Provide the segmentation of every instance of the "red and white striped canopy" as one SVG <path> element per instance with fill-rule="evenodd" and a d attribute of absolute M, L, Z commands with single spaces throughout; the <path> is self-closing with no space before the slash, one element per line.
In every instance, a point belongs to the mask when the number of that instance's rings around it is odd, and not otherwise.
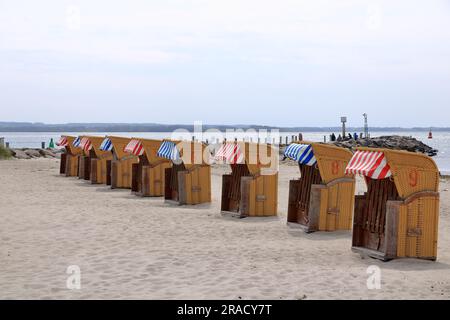
<path fill-rule="evenodd" d="M 223 144 L 217 152 L 215 156 L 215 160 L 219 161 L 223 161 L 229 164 L 239 164 L 244 163 L 244 155 L 241 150 L 238 144 L 232 143 L 225 143 L 227 144 Z"/>
<path fill-rule="evenodd" d="M 349 163 L 346 169 L 346 174 L 360 174 L 369 177 L 373 179 L 383 179 L 391 176 L 392 172 L 383 152 L 373 151 L 356 151 Z"/>
<path fill-rule="evenodd" d="M 140 156 L 143 155 L 144 151 L 144 148 L 140 140 L 134 139 L 132 139 L 124 149 L 124 152 L 129 153 L 130 153 L 136 156 Z"/>
<path fill-rule="evenodd" d="M 55 144 L 58 146 L 62 147 L 66 147 L 69 143 L 67 137 L 61 137 L 59 141 Z"/>
<path fill-rule="evenodd" d="M 92 144 L 88 137 L 83 137 L 81 140 L 80 144 L 80 148 L 81 148 L 85 151 L 87 152 L 91 150 L 92 148 Z"/>

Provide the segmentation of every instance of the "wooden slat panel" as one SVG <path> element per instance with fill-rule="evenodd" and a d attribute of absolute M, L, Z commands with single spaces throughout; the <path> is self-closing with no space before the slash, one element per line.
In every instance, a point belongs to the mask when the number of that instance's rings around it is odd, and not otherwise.
<path fill-rule="evenodd" d="M 417 255 L 417 237 L 415 236 L 411 236 L 408 231 L 412 229 L 416 229 L 417 228 L 418 216 L 418 204 L 416 200 L 408 205 L 407 223 L 406 244 L 406 256 L 409 257 L 416 257 Z"/>
<path fill-rule="evenodd" d="M 338 185 L 333 185 L 328 187 L 327 215 L 326 216 L 327 222 L 327 226 L 326 231 L 335 231 L 338 227 L 337 223 L 339 222 L 337 220 L 339 208 L 338 205 L 338 196 L 339 198 L 338 191 L 339 193 Z M 311 207 L 310 210 L 311 212 Z"/>
<path fill-rule="evenodd" d="M 111 176 L 112 160 L 107 160 L 106 163 L 106 183 L 107 185 L 111 185 Z"/>
<path fill-rule="evenodd" d="M 60 164 L 60 174 L 66 174 L 66 163 L 67 155 L 66 153 L 62 153 L 61 155 Z"/>
<path fill-rule="evenodd" d="M 90 167 L 91 163 L 91 158 L 89 156 L 85 156 L 87 157 L 84 157 L 85 168 L 84 175 L 84 180 L 90 180 L 90 175 L 91 171 Z"/>
<path fill-rule="evenodd" d="M 435 260 L 437 255 L 437 240 L 438 218 L 439 211 L 438 209 L 439 201 L 438 197 L 432 195 L 428 196 L 425 195 L 415 198 L 406 205 L 405 206 L 407 214 L 406 228 L 405 232 L 406 236 L 405 247 L 405 256 L 410 257 L 414 257 Z"/>
<path fill-rule="evenodd" d="M 171 162 L 164 162 L 160 165 L 158 165 L 157 176 L 157 178 L 155 175 L 155 182 L 154 180 L 155 186 L 156 191 L 157 189 L 157 195 L 160 196 L 164 196 L 165 188 L 165 171 L 167 168 L 171 168 L 172 165 Z"/>
<path fill-rule="evenodd" d="M 287 221 L 293 223 L 298 223 L 298 203 L 297 199 L 300 192 L 300 188 L 301 182 L 300 180 L 291 180 L 289 186 L 288 210 Z"/>
<path fill-rule="evenodd" d="M 321 193 L 319 207 L 320 215 L 319 226 L 319 230 L 321 230 L 326 231 L 329 227 L 329 223 L 327 218 L 328 212 L 328 199 L 329 195 L 328 188 L 321 188 Z"/>
<path fill-rule="evenodd" d="M 69 154 L 67 155 L 66 164 L 66 176 L 70 176 L 74 177 L 78 176 L 78 166 L 79 160 L 78 156 Z"/>
<path fill-rule="evenodd" d="M 408 229 L 407 223 L 408 209 L 407 205 L 401 205 L 400 208 L 398 223 L 398 233 L 397 256 L 400 257 L 405 257 L 406 255 L 406 241 L 407 227 Z"/>
<path fill-rule="evenodd" d="M 152 178 L 152 171 L 151 167 L 147 165 L 143 165 L 142 168 L 142 172 L 140 177 L 141 179 L 140 188 L 140 192 L 141 196 L 146 197 L 151 196 L 151 186 L 150 186 Z"/>
<path fill-rule="evenodd" d="M 100 177 L 98 172 L 99 172 L 98 166 L 99 162 L 99 159 L 91 159 L 91 175 L 90 173 L 91 182 L 92 184 L 96 184 L 100 183 L 99 180 Z"/>
<path fill-rule="evenodd" d="M 240 210 L 241 216 L 250 216 L 254 215 L 255 205 L 255 182 L 253 178 L 251 177 L 242 177 L 241 184 L 241 193 Z"/>
<path fill-rule="evenodd" d="M 433 256 L 431 257 L 437 258 L 438 235 L 439 229 L 438 227 L 439 223 L 439 213 L 440 209 L 439 207 L 440 203 L 439 201 L 439 197 L 435 197 L 433 200 L 433 204 L 434 204 L 433 208 L 434 216 L 434 223 L 433 227 L 434 232 L 433 245 Z"/>
<path fill-rule="evenodd" d="M 337 185 L 333 185 L 333 186 L 327 188 L 327 192 L 326 211 L 326 224 L 327 226 L 325 230 L 328 231 L 335 231 L 337 227 L 337 209 L 338 211 L 337 204 Z"/>
<path fill-rule="evenodd" d="M 150 173 L 150 177 L 151 195 L 154 196 L 161 196 L 163 192 L 163 187 L 164 183 L 162 181 L 165 179 L 162 179 L 162 174 L 166 168 L 167 167 L 162 164 L 164 163 L 160 163 L 153 167 Z"/>
<path fill-rule="evenodd" d="M 198 204 L 200 203 L 201 195 L 202 188 L 199 182 L 199 178 L 201 170 L 201 168 L 196 168 L 191 174 L 191 186 L 190 191 L 191 189 L 192 204 Z"/>
<path fill-rule="evenodd" d="M 150 192 L 152 197 L 153 196 L 161 196 L 163 192 L 162 174 L 166 167 L 162 164 L 164 163 L 159 163 L 151 169 L 150 174 L 150 180 L 149 185 L 151 188 Z"/>
<path fill-rule="evenodd" d="M 229 175 L 223 175 L 222 178 L 222 190 L 221 207 L 221 211 L 229 211 L 231 210 L 230 205 L 229 196 L 232 180 L 232 175 L 228 174 Z M 236 211 L 238 210 L 233 210 Z"/>
<path fill-rule="evenodd" d="M 209 166 L 202 166 L 201 168 L 199 177 L 201 185 L 201 203 L 206 203 L 211 202 L 211 167 Z"/>
<path fill-rule="evenodd" d="M 254 183 L 255 188 L 254 199 L 255 206 L 255 210 L 252 215 L 256 216 L 260 216 L 264 215 L 264 202 L 262 201 L 258 201 L 257 199 L 260 195 L 264 195 L 264 182 L 262 176 L 260 176 L 255 179 L 255 185 Z"/>
<path fill-rule="evenodd" d="M 90 157 L 89 164 L 89 171 L 90 169 L 89 176 L 90 182 L 93 184 L 101 184 L 103 183 L 102 178 L 102 160 L 97 158 L 94 158 Z"/>
<path fill-rule="evenodd" d="M 309 214 L 308 216 L 309 220 L 307 232 L 311 232 L 320 230 L 321 208 L 322 195 L 322 191 L 325 187 L 322 185 L 313 185 L 311 189 Z M 326 220 L 325 218 L 324 221 Z"/>
<path fill-rule="evenodd" d="M 173 168 L 171 167 L 165 169 L 165 193 L 164 195 L 165 199 L 170 200 L 172 199 L 172 178 Z"/>
<path fill-rule="evenodd" d="M 355 182 L 342 182 L 337 185 L 338 191 L 338 202 L 337 206 L 339 212 L 337 218 L 337 229 L 342 230 L 352 230 L 352 220 L 354 204 L 355 200 L 354 201 L 355 193 Z"/>
<path fill-rule="evenodd" d="M 264 190 L 266 198 L 265 202 L 264 203 L 264 215 L 267 216 L 276 216 L 277 214 L 277 196 L 276 192 L 277 192 L 276 186 L 278 183 L 278 173 L 273 175 L 268 175 L 262 176 L 264 180 Z"/>
<path fill-rule="evenodd" d="M 142 165 L 138 163 L 134 163 L 133 165 L 132 163 L 132 176 L 131 191 L 134 192 L 139 192 L 141 188 L 140 187 L 141 181 Z"/>
<path fill-rule="evenodd" d="M 304 165 L 299 165 L 301 174 L 299 185 L 297 197 L 297 221 L 299 224 L 308 225 L 308 215 L 310 202 L 311 188 L 312 184 L 321 184 L 322 180 L 320 175 L 320 171 L 315 167 L 308 166 Z"/>
<path fill-rule="evenodd" d="M 85 157 L 80 155 L 78 158 L 79 159 L 78 162 L 79 166 L 78 164 L 78 177 L 79 179 L 83 179 L 83 174 L 85 169 L 84 167 L 85 163 L 83 159 Z"/>
<path fill-rule="evenodd" d="M 118 182 L 119 172 L 118 174 L 119 168 L 119 163 L 117 160 L 113 160 L 112 162 L 111 160 L 111 188 L 113 189 L 117 188 Z"/>
<path fill-rule="evenodd" d="M 73 169 L 74 165 L 73 162 L 73 158 L 72 156 L 68 154 L 66 158 L 66 177 L 70 176 L 74 176 L 74 172 Z"/>
<path fill-rule="evenodd" d="M 386 205 L 386 215 L 385 238 L 385 244 L 384 253 L 387 258 L 393 258 L 397 257 L 399 234 L 398 236 L 401 211 L 402 201 L 388 201 Z"/>
<path fill-rule="evenodd" d="M 179 171 L 177 172 L 178 178 L 177 177 L 178 186 L 177 191 L 178 197 L 178 201 L 180 205 L 189 204 L 191 204 L 192 199 L 190 191 L 191 182 L 190 175 L 185 171 Z"/>
<path fill-rule="evenodd" d="M 201 199 L 202 187 L 200 182 L 200 178 L 201 168 L 197 168 L 192 172 L 191 179 L 191 189 L 192 199 L 192 203 L 197 204 L 201 203 Z"/>
<path fill-rule="evenodd" d="M 353 224 L 352 247 L 363 247 L 364 245 L 363 239 L 364 233 L 365 215 L 367 203 L 367 195 L 359 195 L 355 197 L 355 203 Z"/>

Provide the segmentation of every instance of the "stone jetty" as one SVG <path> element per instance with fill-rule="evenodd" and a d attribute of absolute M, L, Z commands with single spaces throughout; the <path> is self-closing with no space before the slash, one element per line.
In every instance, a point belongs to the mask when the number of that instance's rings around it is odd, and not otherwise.
<path fill-rule="evenodd" d="M 63 151 L 62 149 L 44 149 L 24 148 L 20 149 L 14 148 L 13 149 L 9 149 L 12 156 L 13 157 L 19 159 L 28 159 L 44 157 L 45 158 L 60 158 Z"/>
<path fill-rule="evenodd" d="M 411 152 L 418 152 L 426 154 L 430 156 L 436 156 L 439 151 L 414 138 L 405 136 L 400 136 L 395 135 L 391 136 L 383 136 L 366 139 L 362 139 L 354 140 L 354 139 L 342 141 L 329 142 L 337 146 L 347 148 L 352 150 L 357 147 L 384 148 L 389 149 L 410 151 Z"/>

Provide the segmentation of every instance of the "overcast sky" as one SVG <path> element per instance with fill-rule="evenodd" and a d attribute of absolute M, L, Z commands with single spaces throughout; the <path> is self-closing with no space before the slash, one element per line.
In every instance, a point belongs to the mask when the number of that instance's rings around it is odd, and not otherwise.
<path fill-rule="evenodd" d="M 78 122 L 130 122 L 191 123 L 196 120 L 212 124 L 250 123 L 283 126 L 316 126 L 339 125 L 340 115 L 348 115 L 350 126 L 363 125 L 362 112 L 368 112 L 371 126 L 450 126 L 450 0 L 345 1 L 259 0 L 126 0 L 120 1 L 42 0 L 38 1 L 0 0 L 0 121 L 35 121 L 51 123 Z"/>

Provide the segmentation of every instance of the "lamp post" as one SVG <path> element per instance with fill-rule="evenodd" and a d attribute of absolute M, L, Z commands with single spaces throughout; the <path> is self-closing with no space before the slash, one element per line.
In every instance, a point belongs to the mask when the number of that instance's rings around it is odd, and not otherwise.
<path fill-rule="evenodd" d="M 369 138 L 368 120 L 368 116 L 367 113 L 365 113 L 363 114 L 364 120 L 364 134 L 366 139 Z"/>
<path fill-rule="evenodd" d="M 346 133 L 346 127 L 347 117 L 341 117 L 342 127 L 342 138 L 345 139 Z"/>

